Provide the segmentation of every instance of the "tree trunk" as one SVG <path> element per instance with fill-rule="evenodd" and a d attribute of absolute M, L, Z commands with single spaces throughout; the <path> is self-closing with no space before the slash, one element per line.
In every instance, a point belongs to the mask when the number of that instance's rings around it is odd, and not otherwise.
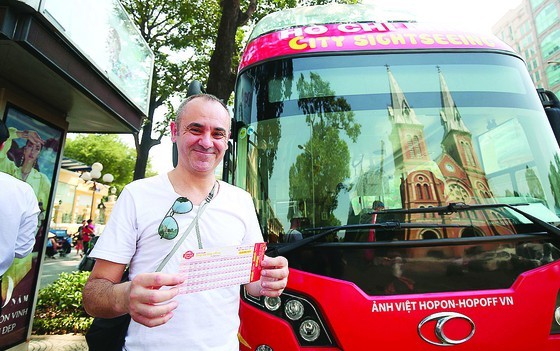
<path fill-rule="evenodd" d="M 152 139 L 151 134 L 152 129 L 152 125 L 151 121 L 146 123 L 145 123 L 142 129 L 142 138 L 141 142 L 137 146 L 137 156 L 134 173 L 133 180 L 141 179 L 145 178 L 146 171 L 148 162 L 150 149 L 154 146 L 160 144 L 159 140 Z"/>
<path fill-rule="evenodd" d="M 235 43 L 236 34 L 238 27 L 246 23 L 256 8 L 256 0 L 251 0 L 246 11 L 242 13 L 239 0 L 221 0 L 222 14 L 220 21 L 214 50 L 209 63 L 209 74 L 207 86 L 207 92 L 214 95 L 227 102 L 234 89 L 236 76 L 236 72 L 232 70 L 232 62 L 234 54 L 237 49 Z"/>
<path fill-rule="evenodd" d="M 155 65 L 153 68 L 151 90 L 150 98 L 149 102 L 148 115 L 142 127 L 141 141 L 138 137 L 138 133 L 134 135 L 135 144 L 137 155 L 134 172 L 133 180 L 136 180 L 145 178 L 149 157 L 149 152 L 152 147 L 161 143 L 161 138 L 157 139 L 152 139 L 152 134 L 153 122 L 155 111 L 163 103 L 156 99 L 158 95 L 157 92 L 158 80 L 157 69 Z"/>
<path fill-rule="evenodd" d="M 220 21 L 214 50 L 209 63 L 209 74 L 207 88 L 207 92 L 214 95 L 227 102 L 233 90 L 233 86 L 231 83 L 231 71 L 232 61 L 235 43 L 235 36 L 237 29 L 237 24 L 240 8 L 240 0 L 224 0 L 221 2 L 222 10 L 222 15 Z"/>
<path fill-rule="evenodd" d="M 153 120 L 156 108 L 162 104 L 155 100 L 156 93 L 153 87 L 157 86 L 157 73 L 154 71 L 152 79 L 152 92 L 151 94 L 148 115 L 142 128 L 141 140 L 138 140 L 138 134 L 134 134 L 135 143 L 137 154 L 133 178 L 133 180 L 144 179 L 146 173 L 150 150 L 152 147 L 161 143 L 160 139 L 153 139 L 152 136 Z"/>

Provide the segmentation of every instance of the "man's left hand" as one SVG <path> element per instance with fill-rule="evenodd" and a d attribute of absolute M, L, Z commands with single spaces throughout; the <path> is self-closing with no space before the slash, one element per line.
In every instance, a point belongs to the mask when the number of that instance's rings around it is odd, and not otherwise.
<path fill-rule="evenodd" d="M 247 287 L 248 292 L 252 295 L 259 296 L 257 295 L 272 297 L 276 297 L 280 296 L 286 287 L 289 273 L 288 266 L 288 262 L 286 258 L 281 256 L 275 257 L 271 257 L 265 256 L 262 262 L 262 266 L 261 277 L 259 281 L 249 284 Z"/>

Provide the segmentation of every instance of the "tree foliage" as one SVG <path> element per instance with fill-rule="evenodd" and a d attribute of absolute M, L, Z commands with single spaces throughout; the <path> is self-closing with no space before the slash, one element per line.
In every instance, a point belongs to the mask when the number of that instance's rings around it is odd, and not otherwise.
<path fill-rule="evenodd" d="M 173 109 L 170 99 L 177 94 L 185 91 L 189 81 L 196 78 L 195 74 L 204 75 L 207 71 L 207 61 L 203 59 L 211 46 L 212 40 L 205 24 L 216 22 L 216 9 L 217 3 L 209 1 L 204 4 L 200 1 L 162 0 L 143 1 L 133 0 L 121 0 L 122 4 L 138 27 L 142 36 L 154 53 L 155 59 L 152 81 L 148 115 L 144 123 L 140 134 L 134 134 L 137 154 L 137 159 L 134 170 L 134 179 L 139 179 L 145 176 L 150 148 L 161 143 L 161 138 L 165 135 L 168 122 L 172 115 Z M 154 122 L 154 111 L 162 106 L 167 107 L 168 112 L 164 121 L 158 124 Z M 152 137 L 152 129 L 156 135 Z"/>
<path fill-rule="evenodd" d="M 135 135 L 137 154 L 137 160 L 134 171 L 134 179 L 144 178 L 150 149 L 161 142 L 162 137 L 167 133 L 167 126 L 174 114 L 174 110 L 171 99 L 175 97 L 183 98 L 186 93 L 189 82 L 196 79 L 202 82 L 208 92 L 228 102 L 233 91 L 236 75 L 245 35 L 253 24 L 265 15 L 274 11 L 299 6 L 332 3 L 325 0 L 270 0 L 258 2 L 254 0 L 195 0 L 191 1 L 177 0 L 153 0 L 149 1 L 131 0 L 121 0 L 122 4 L 129 13 L 146 41 L 155 54 L 155 60 L 149 109 L 148 115 L 140 133 Z M 167 112 L 163 121 L 154 122 L 154 112 L 162 106 Z M 358 0 L 339 0 L 338 3 L 356 3 Z"/>
<path fill-rule="evenodd" d="M 114 177 L 112 184 L 120 190 L 127 184 L 132 181 L 132 177 L 136 158 L 135 150 L 121 141 L 117 135 L 105 134 L 79 134 L 73 139 L 67 139 L 64 151 L 64 156 L 74 159 L 89 165 L 99 161 L 104 167 L 101 174 L 111 173 Z"/>

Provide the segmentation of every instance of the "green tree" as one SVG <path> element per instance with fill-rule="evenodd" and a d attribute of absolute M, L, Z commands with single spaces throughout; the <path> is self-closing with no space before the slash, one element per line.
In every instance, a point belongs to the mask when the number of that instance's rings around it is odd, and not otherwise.
<path fill-rule="evenodd" d="M 137 152 L 137 159 L 134 170 L 134 179 L 143 178 L 146 174 L 149 152 L 152 147 L 161 143 L 161 139 L 167 132 L 167 126 L 174 114 L 171 97 L 184 97 L 189 82 L 195 79 L 205 83 L 208 92 L 228 102 L 234 87 L 237 68 L 245 36 L 250 26 L 257 20 L 271 12 L 296 6 L 331 3 L 325 0 L 308 1 L 286 0 L 270 0 L 261 2 L 257 8 L 257 0 L 231 0 L 213 1 L 154 0 L 150 1 L 128 0 L 121 0 L 122 4 L 129 13 L 140 30 L 141 34 L 155 54 L 155 61 L 148 115 L 140 133 L 134 135 Z M 167 112 L 163 121 L 154 123 L 154 112 L 160 107 L 165 107 Z M 341 0 L 340 3 L 356 3 L 357 0 Z"/>
<path fill-rule="evenodd" d="M 111 173 L 114 177 L 112 184 L 120 190 L 127 184 L 132 181 L 132 177 L 136 158 L 135 150 L 121 141 L 117 135 L 111 134 L 77 134 L 73 139 L 67 139 L 64 151 L 64 156 L 74 159 L 89 165 L 99 161 L 104 166 L 102 174 Z M 149 166 L 147 171 L 151 172 Z"/>

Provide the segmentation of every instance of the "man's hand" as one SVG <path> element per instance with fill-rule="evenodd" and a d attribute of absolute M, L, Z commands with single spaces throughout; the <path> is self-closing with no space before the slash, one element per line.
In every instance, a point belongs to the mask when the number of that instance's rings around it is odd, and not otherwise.
<path fill-rule="evenodd" d="M 286 287 L 289 273 L 287 259 L 281 256 L 273 258 L 266 256 L 262 262 L 261 280 L 246 285 L 246 289 L 249 294 L 256 296 L 261 296 L 276 297 L 280 296 Z"/>
<path fill-rule="evenodd" d="M 172 311 L 176 309 L 178 305 L 177 301 L 172 300 L 178 293 L 179 289 L 160 289 L 165 286 L 174 286 L 182 283 L 183 281 L 178 275 L 159 273 L 144 273 L 136 276 L 131 282 L 130 289 L 129 312 L 133 320 L 148 327 L 155 327 L 166 323 L 173 315 Z"/>
<path fill-rule="evenodd" d="M 105 318 L 113 318 L 128 313 L 137 322 L 149 327 L 154 327 L 165 323 L 173 316 L 172 312 L 177 306 L 177 302 L 172 300 L 178 294 L 178 289 L 167 289 L 162 287 L 171 287 L 182 283 L 183 279 L 178 275 L 159 273 L 149 273 L 139 274 L 131 281 L 121 283 L 121 278 L 125 269 L 125 265 L 101 259 L 97 259 L 94 267 L 83 290 L 83 299 L 84 307 L 90 316 Z"/>

